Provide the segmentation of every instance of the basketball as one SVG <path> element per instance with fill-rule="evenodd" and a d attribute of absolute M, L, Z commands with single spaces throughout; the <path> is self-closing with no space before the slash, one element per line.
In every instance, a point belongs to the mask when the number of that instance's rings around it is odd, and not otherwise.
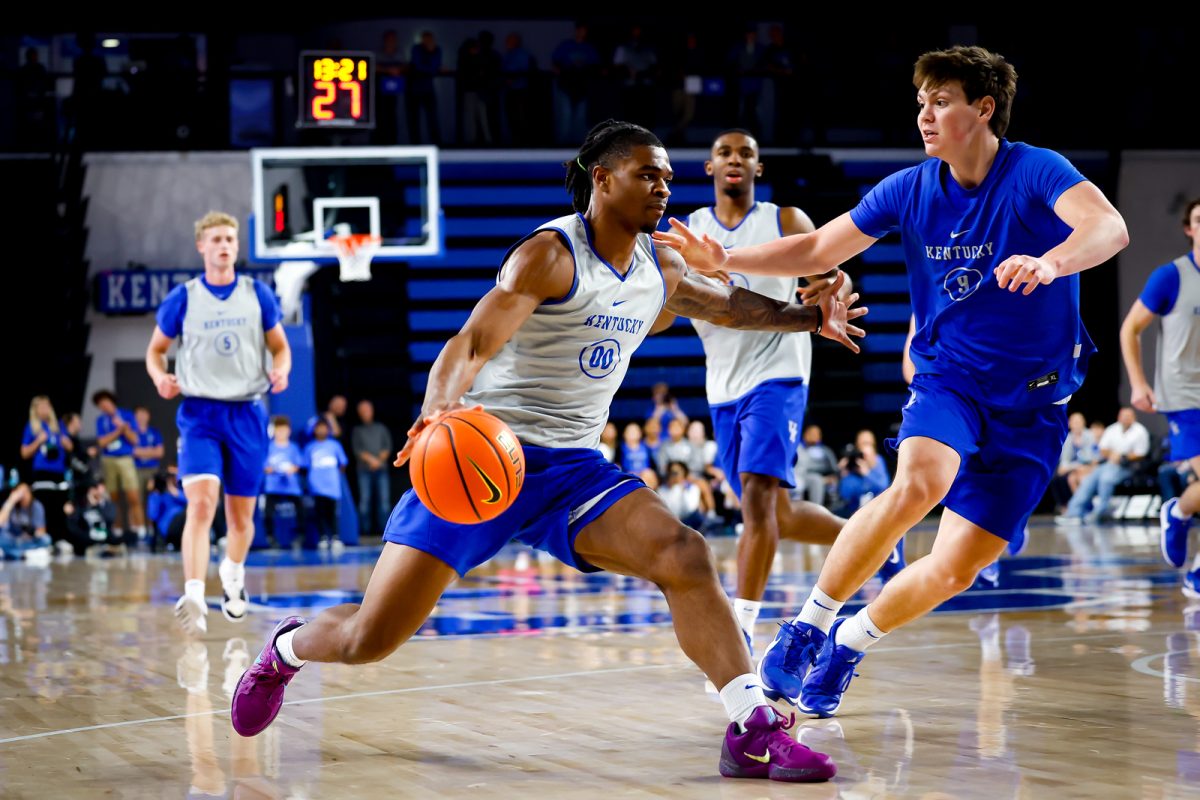
<path fill-rule="evenodd" d="M 514 502 L 521 489 L 525 472 L 525 458 L 519 441 L 506 424 L 491 414 L 478 410 L 458 410 L 425 429 L 414 448 L 410 467 L 411 479 L 418 498 L 435 515 L 450 522 L 462 524 L 476 524 L 496 518 Z"/>

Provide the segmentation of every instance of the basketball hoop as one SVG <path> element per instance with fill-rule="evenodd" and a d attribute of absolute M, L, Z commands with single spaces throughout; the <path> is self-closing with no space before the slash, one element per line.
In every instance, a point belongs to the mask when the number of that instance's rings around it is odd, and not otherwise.
<path fill-rule="evenodd" d="M 340 267 L 340 280 L 344 282 L 355 281 L 369 281 L 371 277 L 370 265 L 373 256 L 382 245 L 381 237 L 375 235 L 358 233 L 360 234 L 336 235 L 329 238 L 337 250 Z"/>

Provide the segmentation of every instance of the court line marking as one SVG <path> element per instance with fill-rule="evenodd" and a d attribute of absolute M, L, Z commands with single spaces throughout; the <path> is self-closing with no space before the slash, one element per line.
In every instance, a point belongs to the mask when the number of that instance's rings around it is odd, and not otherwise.
<path fill-rule="evenodd" d="M 1152 677 L 1167 678 L 1165 671 L 1157 670 L 1150 667 L 1150 663 L 1158 659 L 1164 659 L 1173 655 L 1192 654 L 1192 647 L 1185 650 L 1175 650 L 1147 655 L 1133 661 L 1130 666 L 1135 671 Z M 1200 683 L 1200 677 L 1179 674 L 1170 676 L 1172 679 Z"/>
<path fill-rule="evenodd" d="M 317 697 L 284 702 L 283 706 L 295 706 L 344 700 L 434 691 L 471 688 L 633 672 L 694 667 L 689 660 L 674 663 L 636 666 L 510 678 L 402 688 Z M 42 739 L 57 736 L 207 716 L 223 716 L 229 714 L 229 709 L 215 710 L 137 719 L 35 733 L 0 739 L 0 745 Z M 956 643 L 930 644 L 890 647 L 881 652 L 946 649 L 979 646 L 977 641 Z M 1129 635 L 1134 632 L 1115 631 L 1089 635 L 1039 638 L 1038 643 L 1080 641 Z M 1147 631 L 1133 634 L 1137 635 L 1162 634 Z"/>

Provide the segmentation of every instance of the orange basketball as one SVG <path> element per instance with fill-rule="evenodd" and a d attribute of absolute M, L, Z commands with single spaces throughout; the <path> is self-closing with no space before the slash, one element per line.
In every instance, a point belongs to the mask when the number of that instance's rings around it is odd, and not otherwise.
<path fill-rule="evenodd" d="M 491 414 L 477 410 L 457 410 L 423 431 L 414 448 L 410 464 L 411 479 L 418 498 L 435 515 L 450 522 L 462 524 L 476 524 L 493 519 L 505 511 L 515 500 L 522 486 L 525 472 L 525 459 L 521 445 L 507 425 Z"/>

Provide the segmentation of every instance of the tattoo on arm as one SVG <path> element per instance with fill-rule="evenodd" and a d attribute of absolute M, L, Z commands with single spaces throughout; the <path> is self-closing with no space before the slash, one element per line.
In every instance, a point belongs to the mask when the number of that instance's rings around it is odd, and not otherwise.
<path fill-rule="evenodd" d="M 817 328 L 821 312 L 815 307 L 801 306 L 772 299 L 738 287 L 723 286 L 704 281 L 689 273 L 684 275 L 665 307 L 670 312 L 691 318 L 704 320 L 716 325 L 735 329 L 789 332 L 813 331 Z"/>

